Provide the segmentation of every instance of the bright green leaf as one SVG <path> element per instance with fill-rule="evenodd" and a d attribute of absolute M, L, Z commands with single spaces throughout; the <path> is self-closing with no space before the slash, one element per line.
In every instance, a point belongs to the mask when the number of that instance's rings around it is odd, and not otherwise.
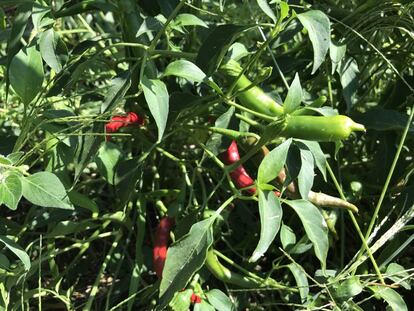
<path fill-rule="evenodd" d="M 220 290 L 218 289 L 213 289 L 205 293 L 206 297 L 207 296 L 208 301 L 216 310 L 221 311 L 230 311 L 235 310 L 235 308 L 232 302 L 228 296 Z"/>
<path fill-rule="evenodd" d="M 169 76 L 171 75 L 181 77 L 190 81 L 195 82 L 202 82 L 206 77 L 205 73 L 199 68 L 196 65 L 189 61 L 185 60 L 178 60 L 169 64 L 165 70 L 164 76 Z"/>
<path fill-rule="evenodd" d="M 30 46 L 23 48 L 20 52 L 15 55 L 10 64 L 9 75 L 10 83 L 15 92 L 25 104 L 29 104 L 35 97 L 41 91 L 44 77 L 42 58 L 35 44 L 30 45 Z"/>
<path fill-rule="evenodd" d="M 297 16 L 302 25 L 306 28 L 313 47 L 314 53 L 314 59 L 312 71 L 313 75 L 323 62 L 330 46 L 330 23 L 329 19 L 322 11 L 316 10 L 312 10 L 304 13 L 298 14 Z"/>
<path fill-rule="evenodd" d="M 0 236 L 0 242 L 4 243 L 5 246 L 19 258 L 22 262 L 24 266 L 26 271 L 30 269 L 31 266 L 30 259 L 25 250 L 12 240 L 5 236 L 1 235 Z"/>
<path fill-rule="evenodd" d="M 256 262 L 267 250 L 275 238 L 279 230 L 283 213 L 279 199 L 272 191 L 263 191 L 259 189 L 259 209 L 261 225 L 260 238 L 257 246 L 249 260 L 251 262 Z"/>
<path fill-rule="evenodd" d="M 1 168 L 0 171 L 0 205 L 5 204 L 9 209 L 16 210 L 18 204 L 22 196 L 22 186 L 21 177 L 15 174 L 11 174 L 5 177 L 2 177 Z"/>
<path fill-rule="evenodd" d="M 300 105 L 303 97 L 302 90 L 298 74 L 296 73 L 293 81 L 289 88 L 288 93 L 285 99 L 283 106 L 286 113 L 291 113 L 297 109 Z"/>
<path fill-rule="evenodd" d="M 57 73 L 61 71 L 68 59 L 68 53 L 66 45 L 60 37 L 58 33 L 51 28 L 41 33 L 39 41 L 40 52 L 44 61 Z"/>
<path fill-rule="evenodd" d="M 66 209 L 73 209 L 73 207 L 68 199 L 66 191 L 62 183 L 57 176 L 49 172 L 39 172 L 22 179 L 23 183 L 23 195 L 27 200 L 36 205 L 44 207 L 52 207 Z"/>
<path fill-rule="evenodd" d="M 161 141 L 166 127 L 168 117 L 169 107 L 169 98 L 168 91 L 165 85 L 162 81 L 155 79 L 149 79 L 144 76 L 141 83 L 145 98 L 151 113 L 155 120 L 158 128 L 158 141 Z"/>
<path fill-rule="evenodd" d="M 288 139 L 280 145 L 271 151 L 263 160 L 260 165 L 258 169 L 258 184 L 265 184 L 271 181 L 276 178 L 283 167 L 286 161 L 287 156 L 292 139 Z"/>

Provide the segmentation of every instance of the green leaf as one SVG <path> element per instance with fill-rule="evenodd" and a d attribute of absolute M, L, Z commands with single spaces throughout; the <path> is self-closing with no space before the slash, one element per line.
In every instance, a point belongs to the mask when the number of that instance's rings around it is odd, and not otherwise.
<path fill-rule="evenodd" d="M 58 33 L 51 28 L 45 31 L 40 34 L 39 42 L 40 52 L 44 61 L 57 73 L 61 71 L 68 59 L 68 53 L 66 45 L 60 37 Z"/>
<path fill-rule="evenodd" d="M 334 296 L 339 299 L 343 300 L 347 300 L 354 297 L 358 295 L 362 292 L 363 288 L 362 284 L 361 284 L 358 276 L 352 276 L 339 284 L 334 293 Z"/>
<path fill-rule="evenodd" d="M 193 289 L 187 289 L 183 291 L 181 291 L 176 293 L 172 301 L 170 302 L 169 307 L 174 311 L 190 310 L 191 301 L 191 297 L 193 293 Z"/>
<path fill-rule="evenodd" d="M 314 177 L 314 159 L 311 151 L 305 147 L 306 148 L 300 148 L 301 163 L 301 167 L 298 176 L 298 187 L 302 198 L 308 199 L 309 193 L 313 185 Z"/>
<path fill-rule="evenodd" d="M 195 223 L 187 234 L 171 245 L 168 249 L 167 256 L 160 286 L 160 302 L 158 308 L 161 309 L 173 298 L 175 292 L 179 291 L 185 287 L 192 276 L 197 270 L 201 268 L 205 261 L 208 248 L 210 247 L 213 241 L 212 230 L 212 225 L 216 217 L 214 216 L 199 222 Z"/>
<path fill-rule="evenodd" d="M 235 310 L 235 308 L 232 302 L 228 296 L 220 290 L 218 289 L 213 289 L 205 293 L 209 302 L 216 310 L 221 311 L 230 311 Z"/>
<path fill-rule="evenodd" d="M 95 160 L 97 164 L 98 168 L 100 172 L 110 185 L 114 185 L 114 179 L 116 167 L 119 162 L 123 156 L 122 151 L 114 144 L 110 142 L 105 142 L 99 150 Z"/>
<path fill-rule="evenodd" d="M 10 263 L 9 259 L 2 253 L 0 253 L 0 269 L 6 270 L 9 269 Z"/>
<path fill-rule="evenodd" d="M 280 238 L 282 245 L 283 249 L 288 250 L 286 249 L 290 248 L 295 245 L 296 241 L 296 236 L 294 232 L 290 227 L 286 225 L 282 222 L 280 232 Z"/>
<path fill-rule="evenodd" d="M 196 60 L 196 65 L 208 76 L 212 75 L 212 73 L 216 71 L 229 48 L 239 34 L 249 28 L 248 26 L 240 26 L 231 24 L 227 24 L 218 26 L 207 36 L 199 50 Z"/>
<path fill-rule="evenodd" d="M 307 12 L 299 14 L 297 16 L 299 20 L 304 27 L 308 32 L 313 47 L 314 55 L 314 59 L 312 71 L 313 75 L 323 62 L 326 55 L 330 46 L 330 23 L 329 19 L 322 11 L 316 10 L 312 10 Z"/>
<path fill-rule="evenodd" d="M 321 148 L 319 143 L 315 141 L 300 140 L 296 140 L 304 144 L 312 153 L 315 163 L 319 170 L 322 174 L 325 181 L 327 180 L 326 171 L 326 157 L 324 153 Z"/>
<path fill-rule="evenodd" d="M 27 272 L 30 269 L 31 265 L 29 256 L 27 254 L 24 249 L 23 249 L 16 243 L 14 241 L 3 235 L 0 235 L 0 241 L 12 252 L 21 260 Z"/>
<path fill-rule="evenodd" d="M 142 79 L 141 84 L 144 94 L 146 100 L 151 113 L 155 120 L 158 128 L 158 141 L 161 141 L 166 127 L 169 109 L 169 98 L 168 91 L 164 83 L 157 79 L 149 79 L 144 76 Z"/>
<path fill-rule="evenodd" d="M 224 138 L 222 134 L 217 133 L 213 133 L 210 137 L 206 144 L 207 149 L 211 151 L 216 156 L 222 152 L 222 148 L 226 148 L 229 146 L 228 145 L 224 147 L 223 145 L 224 143 L 228 143 L 228 139 Z M 234 107 L 230 107 L 227 111 L 217 118 L 215 122 L 215 127 L 227 129 L 230 125 L 231 119 L 234 113 L 235 109 Z"/>
<path fill-rule="evenodd" d="M 7 54 L 7 66 L 9 70 L 10 64 L 13 58 L 18 52 L 20 48 L 21 44 L 21 39 L 25 31 L 27 24 L 32 12 L 33 6 L 33 1 L 25 1 L 18 5 L 15 13 L 15 17 L 12 24 L 11 32 L 8 38 L 6 56 Z M 10 1 L 10 4 L 14 5 L 17 1 Z M 2 3 L 3 5 L 6 3 Z"/>
<path fill-rule="evenodd" d="M 280 228 L 281 221 L 283 213 L 279 199 L 272 191 L 263 191 L 259 189 L 259 211 L 260 215 L 261 227 L 260 238 L 257 246 L 249 260 L 251 262 L 256 262 L 267 250 L 275 238 Z"/>
<path fill-rule="evenodd" d="M 93 126 L 93 128 L 85 132 L 86 135 L 79 135 L 74 161 L 75 170 L 74 179 L 74 183 L 76 183 L 85 168 L 95 156 L 101 145 L 103 141 L 103 136 L 92 135 L 95 133 L 103 133 L 103 123 L 98 123 Z"/>
<path fill-rule="evenodd" d="M 356 94 L 359 86 L 359 70 L 358 65 L 355 59 L 351 57 L 347 57 L 342 61 L 337 69 L 339 75 L 342 88 L 342 93 L 346 103 L 348 111 L 350 110 L 357 100 Z"/>
<path fill-rule="evenodd" d="M 200 26 L 208 29 L 208 25 L 202 20 L 193 14 L 183 13 L 178 15 L 177 16 L 173 21 L 171 24 L 172 27 L 189 26 Z"/>
<path fill-rule="evenodd" d="M 42 58 L 35 44 L 30 45 L 30 46 L 23 48 L 20 52 L 15 55 L 10 64 L 9 73 L 10 84 L 16 93 L 25 104 L 29 104 L 41 90 L 44 77 Z"/>
<path fill-rule="evenodd" d="M 309 294 L 309 286 L 306 274 L 305 273 L 298 264 L 292 263 L 287 266 L 293 275 L 295 279 L 299 292 L 301 298 L 301 302 L 304 303 L 306 302 L 308 294 Z"/>
<path fill-rule="evenodd" d="M 370 109 L 363 113 L 355 116 L 354 119 L 358 122 L 362 123 L 368 129 L 373 129 L 377 131 L 403 131 L 408 121 L 408 115 L 394 110 L 388 109 L 384 109 L 380 107 L 376 107 L 371 109 Z M 414 133 L 414 124 L 412 123 L 409 130 L 410 135 Z"/>
<path fill-rule="evenodd" d="M 277 19 L 273 11 L 269 5 L 267 1 L 268 0 L 256 0 L 260 8 L 267 16 L 271 18 L 274 23 L 278 22 L 277 21 Z"/>
<path fill-rule="evenodd" d="M 403 299 L 400 294 L 393 289 L 388 287 L 378 286 L 369 286 L 369 287 L 375 295 L 385 300 L 388 305 L 393 309 L 391 310 L 400 311 L 408 311 L 407 305 Z"/>
<path fill-rule="evenodd" d="M 410 278 L 410 275 L 404 267 L 396 263 L 393 263 L 389 264 L 384 275 L 384 276 L 405 288 L 406 289 L 411 291 L 411 287 L 409 282 Z"/>
<path fill-rule="evenodd" d="M 296 213 L 299 217 L 302 223 L 306 233 L 309 239 L 313 245 L 316 257 L 320 260 L 323 272 L 326 270 L 326 260 L 328 252 L 329 245 L 328 236 L 328 232 L 326 224 L 322 215 L 318 208 L 309 202 L 305 200 L 285 200 L 286 204 L 293 208 Z"/>
<path fill-rule="evenodd" d="M 101 110 L 101 114 L 112 110 L 118 102 L 119 102 L 123 99 L 127 91 L 131 85 L 131 71 L 126 71 L 121 73 L 117 76 L 111 81 L 111 86 L 107 92 L 105 101 L 102 103 Z"/>
<path fill-rule="evenodd" d="M 203 300 L 202 299 L 201 303 L 196 303 L 194 306 L 193 311 L 215 311 L 215 308 L 205 301 Z"/>
<path fill-rule="evenodd" d="M 169 64 L 165 70 L 164 76 L 169 76 L 171 75 L 181 77 L 188 80 L 192 82 L 203 82 L 203 81 L 206 77 L 205 73 L 199 68 L 196 65 L 189 61 L 185 60 L 178 60 Z"/>
<path fill-rule="evenodd" d="M 331 42 L 330 49 L 330 56 L 332 64 L 332 72 L 330 73 L 334 74 L 334 73 L 340 64 L 342 60 L 345 56 L 347 47 L 346 44 L 337 44 L 333 42 Z"/>
<path fill-rule="evenodd" d="M 22 186 L 21 177 L 15 174 L 11 174 L 5 177 L 6 178 L 2 177 L 2 174 L 0 170 L 0 205 L 5 204 L 9 209 L 16 210 L 19 202 L 22 196 Z"/>
<path fill-rule="evenodd" d="M 52 207 L 66 209 L 73 209 L 73 207 L 68 199 L 66 191 L 63 185 L 57 176 L 52 173 L 48 172 L 39 172 L 22 179 L 23 189 L 23 195 L 27 200 L 36 205 L 44 207 Z"/>
<path fill-rule="evenodd" d="M 271 151 L 263 160 L 260 165 L 258 169 L 258 184 L 265 184 L 276 178 L 283 167 L 286 161 L 287 156 L 290 146 L 292 142 L 292 139 L 288 139 L 280 145 Z"/>
<path fill-rule="evenodd" d="M 288 93 L 285 99 L 283 106 L 286 113 L 291 113 L 297 109 L 300 105 L 302 100 L 303 95 L 302 94 L 302 90 L 298 74 L 296 73 L 293 81 L 289 88 Z"/>

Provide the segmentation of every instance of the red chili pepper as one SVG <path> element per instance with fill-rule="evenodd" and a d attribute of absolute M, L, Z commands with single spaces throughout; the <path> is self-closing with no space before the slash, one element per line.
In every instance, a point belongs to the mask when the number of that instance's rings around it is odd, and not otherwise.
<path fill-rule="evenodd" d="M 162 274 L 166 258 L 169 239 L 171 230 L 174 225 L 174 219 L 169 217 L 163 217 L 160 221 L 158 225 L 156 230 L 153 251 L 153 265 L 157 276 L 160 280 L 162 278 Z"/>
<path fill-rule="evenodd" d="M 245 188 L 250 186 L 254 184 L 254 180 L 250 176 L 242 165 L 241 165 L 235 169 L 230 173 L 230 177 L 238 188 Z M 223 159 L 225 164 L 230 165 L 240 160 L 240 157 L 236 141 L 234 139 L 231 144 L 228 148 L 224 154 Z M 257 188 L 253 187 L 245 190 L 250 194 L 253 195 L 256 193 L 256 189 Z"/>
<path fill-rule="evenodd" d="M 200 303 L 201 303 L 202 300 L 201 297 L 193 293 L 191 297 L 191 303 L 195 304 Z"/>
<path fill-rule="evenodd" d="M 133 112 L 129 112 L 126 116 L 116 116 L 112 117 L 110 122 L 108 122 L 105 126 L 106 133 L 112 133 L 117 132 L 120 128 L 135 124 L 143 125 L 144 123 L 144 119 L 140 117 L 140 116 Z M 108 142 L 111 138 L 111 136 L 110 135 L 106 135 L 106 139 Z"/>

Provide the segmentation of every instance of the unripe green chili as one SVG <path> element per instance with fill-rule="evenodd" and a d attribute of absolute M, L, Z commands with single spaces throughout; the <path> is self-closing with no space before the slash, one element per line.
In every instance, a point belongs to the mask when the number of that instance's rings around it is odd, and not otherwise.
<path fill-rule="evenodd" d="M 233 78 L 239 78 L 236 83 L 235 90 L 238 91 L 243 91 L 237 95 L 237 96 L 243 106 L 255 111 L 272 116 L 280 116 L 284 114 L 283 107 L 277 103 L 269 96 L 258 86 L 252 86 L 252 82 L 243 74 L 239 77 L 240 73 L 242 72 L 242 67 L 236 62 L 231 60 L 221 67 L 221 71 L 227 75 Z M 242 90 L 247 89 L 244 91 Z"/>
<path fill-rule="evenodd" d="M 244 288 L 256 288 L 260 285 L 256 281 L 246 276 L 243 276 L 237 273 L 231 271 L 222 265 L 219 261 L 213 250 L 212 249 L 208 251 L 207 256 L 205 263 L 210 272 L 218 279 L 226 283 L 235 285 Z"/>
<path fill-rule="evenodd" d="M 364 126 L 355 122 L 347 116 L 339 115 L 334 116 L 286 116 L 286 127 L 281 131 L 281 136 L 309 140 L 324 142 L 333 142 L 345 139 L 354 131 L 365 131 Z"/>

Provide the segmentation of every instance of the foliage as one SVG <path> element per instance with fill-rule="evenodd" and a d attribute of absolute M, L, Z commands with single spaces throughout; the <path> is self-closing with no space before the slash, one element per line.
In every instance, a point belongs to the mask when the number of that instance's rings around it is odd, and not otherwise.
<path fill-rule="evenodd" d="M 414 203 L 413 163 L 414 103 L 414 2 L 406 0 L 337 1 L 227 0 L 83 0 L 26 0 L 22 1 L 0 1 L 0 201 L 0 310 L 148 310 L 152 309 L 193 310 L 295 309 L 370 310 L 382 309 L 409 310 L 414 308 L 410 294 L 414 265 L 412 254 Z M 368 129 L 339 142 L 310 141 L 284 135 L 283 126 L 294 116 L 331 116 L 345 114 Z M 155 227 L 162 216 L 175 217 L 175 225 L 161 281 L 157 279 L 151 259 Z M 267 101 L 283 106 L 284 115 L 267 115 L 243 105 L 243 90 L 236 86 L 241 77 L 257 95 L 263 87 Z M 237 189 L 230 172 L 242 164 L 255 180 L 255 190 Z M 221 155 L 234 139 L 240 145 L 241 160 L 227 166 Z M 113 127 L 120 131 L 107 136 L 105 123 L 123 119 L 132 112 L 140 122 Z M 239 62 L 241 73 L 229 75 L 221 69 L 230 59 Z"/>

